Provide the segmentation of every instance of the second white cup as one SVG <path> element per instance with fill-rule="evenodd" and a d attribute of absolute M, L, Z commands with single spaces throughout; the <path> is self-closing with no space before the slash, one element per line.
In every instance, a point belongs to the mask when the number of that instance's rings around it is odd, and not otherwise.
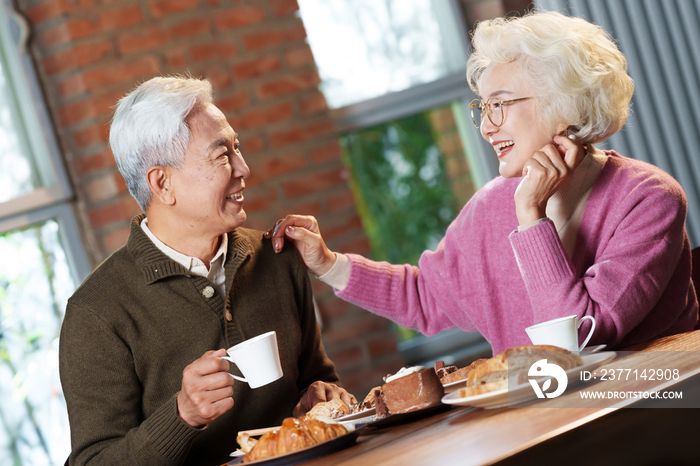
<path fill-rule="evenodd" d="M 227 350 L 228 356 L 224 356 L 223 358 L 237 365 L 244 377 L 229 374 L 235 379 L 248 383 L 251 389 L 257 388 L 268 384 L 277 380 L 283 376 L 283 372 L 280 363 L 277 340 L 275 331 L 271 331 L 244 341 L 232 347 Z"/>
<path fill-rule="evenodd" d="M 595 319 L 591 316 L 586 316 L 577 320 L 577 316 L 573 315 L 540 323 L 526 328 L 525 330 L 533 344 L 538 345 L 551 345 L 560 347 L 573 352 L 579 352 L 584 348 L 592 336 L 595 329 Z M 578 330 L 585 319 L 591 320 L 591 328 L 583 343 L 579 346 Z"/>

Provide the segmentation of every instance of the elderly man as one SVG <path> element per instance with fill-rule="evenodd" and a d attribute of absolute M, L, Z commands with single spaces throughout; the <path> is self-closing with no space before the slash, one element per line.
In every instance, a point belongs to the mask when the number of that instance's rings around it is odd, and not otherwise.
<path fill-rule="evenodd" d="M 212 87 L 207 81 L 161 76 L 143 83 L 119 102 L 110 130 L 110 145 L 130 191 L 146 214 L 133 218 L 128 242 L 95 270 L 69 300 L 60 340 L 60 372 L 68 408 L 72 439 L 71 465 L 221 465 L 235 448 L 238 430 L 278 425 L 286 416 L 302 414 L 316 403 L 337 396 L 350 403 L 355 399 L 339 386 L 333 364 L 325 355 L 315 317 L 307 271 L 293 248 L 289 248 L 281 261 L 260 232 L 240 228 L 246 219 L 243 191 L 250 171 L 241 154 L 238 136 L 212 101 Z M 272 330 L 276 331 L 284 377 L 257 390 L 233 379 L 226 371 L 239 372 L 223 358 L 227 347 Z"/>

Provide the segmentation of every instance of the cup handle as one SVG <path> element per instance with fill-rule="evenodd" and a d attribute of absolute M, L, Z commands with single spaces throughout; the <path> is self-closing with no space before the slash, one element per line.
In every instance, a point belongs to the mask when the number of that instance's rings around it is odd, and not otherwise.
<path fill-rule="evenodd" d="M 234 375 L 230 373 L 227 374 L 231 376 L 231 377 L 237 380 L 248 383 L 248 382 L 245 378 Z"/>
<path fill-rule="evenodd" d="M 595 329 L 595 319 L 591 316 L 584 316 L 579 320 L 577 326 L 577 330 L 581 326 L 584 320 L 589 319 L 591 320 L 591 328 L 585 340 L 581 346 L 580 345 L 579 351 L 582 351 L 584 349 L 591 338 Z"/>
<path fill-rule="evenodd" d="M 236 380 L 237 380 L 248 383 L 248 382 L 245 378 L 228 373 L 228 375 L 229 375 Z M 222 356 L 222 359 L 224 359 L 235 364 L 235 362 L 231 357 L 227 356 Z"/>

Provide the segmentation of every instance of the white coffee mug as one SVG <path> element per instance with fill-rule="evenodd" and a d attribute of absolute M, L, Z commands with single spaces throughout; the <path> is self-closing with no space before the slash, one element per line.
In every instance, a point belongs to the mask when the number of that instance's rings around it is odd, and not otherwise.
<path fill-rule="evenodd" d="M 257 388 L 268 384 L 282 377 L 283 373 L 280 362 L 276 334 L 275 330 L 244 341 L 232 347 L 227 350 L 228 356 L 224 356 L 223 358 L 237 365 L 244 377 L 241 377 L 228 373 L 235 379 L 249 384 L 250 388 Z"/>
<path fill-rule="evenodd" d="M 543 322 L 529 327 L 525 329 L 532 343 L 536 345 L 551 345 L 560 347 L 575 352 L 581 351 L 586 345 L 592 336 L 595 329 L 595 319 L 591 316 L 584 316 L 580 320 L 574 315 Z M 591 323 L 591 328 L 584 342 L 579 346 L 578 330 L 585 319 L 590 319 Z"/>

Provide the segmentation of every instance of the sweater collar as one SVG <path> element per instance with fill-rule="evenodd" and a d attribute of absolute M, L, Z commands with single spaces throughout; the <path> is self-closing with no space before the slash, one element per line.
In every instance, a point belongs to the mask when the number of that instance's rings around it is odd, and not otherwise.
<path fill-rule="evenodd" d="M 137 267 L 143 274 L 147 284 L 151 284 L 159 280 L 176 275 L 190 276 L 190 272 L 183 266 L 169 257 L 159 249 L 155 245 L 141 228 L 140 223 L 147 216 L 143 213 L 134 217 L 131 222 L 129 237 L 127 241 L 127 250 L 134 259 Z M 228 233 L 228 246 L 226 255 L 225 270 L 228 283 L 248 256 L 253 255 L 253 248 L 249 241 L 234 231 Z"/>
<path fill-rule="evenodd" d="M 204 264 L 199 258 L 186 255 L 168 246 L 153 234 L 148 225 L 148 219 L 144 218 L 139 224 L 146 234 L 156 247 L 169 257 L 190 271 L 198 265 L 204 265 L 210 270 L 218 265 L 222 269 L 226 259 L 228 247 L 228 235 L 224 234 L 220 236 L 219 246 L 213 257 L 208 264 Z"/>

